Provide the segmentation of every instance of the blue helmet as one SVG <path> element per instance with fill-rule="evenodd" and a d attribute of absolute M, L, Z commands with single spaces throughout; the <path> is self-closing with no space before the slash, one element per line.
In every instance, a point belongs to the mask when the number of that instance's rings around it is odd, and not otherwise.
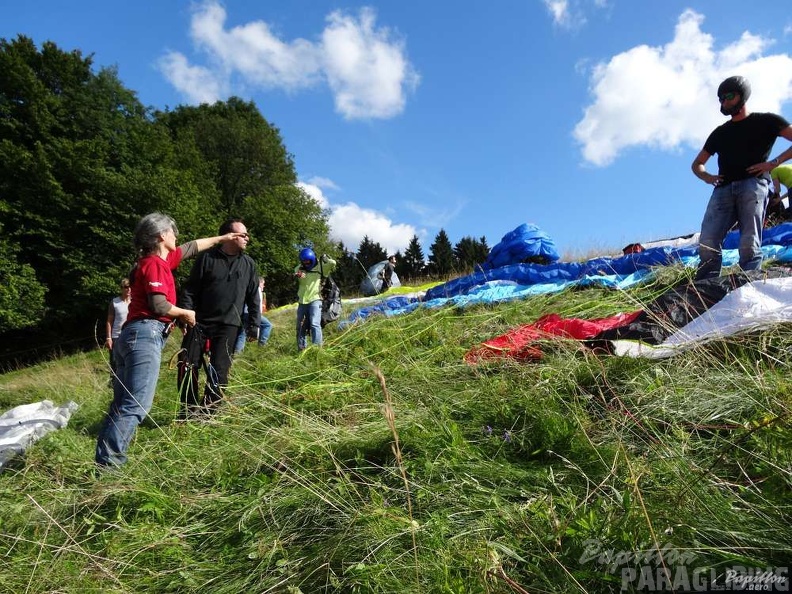
<path fill-rule="evenodd" d="M 312 268 L 316 266 L 317 262 L 316 253 L 310 248 L 303 248 L 299 254 L 299 259 L 302 264 L 307 268 Z M 310 265 L 306 264 L 310 261 Z"/>

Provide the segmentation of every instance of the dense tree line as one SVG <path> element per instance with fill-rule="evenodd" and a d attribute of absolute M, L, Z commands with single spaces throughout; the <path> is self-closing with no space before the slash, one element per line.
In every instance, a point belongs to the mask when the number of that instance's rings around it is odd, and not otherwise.
<path fill-rule="evenodd" d="M 176 219 L 182 241 L 213 234 L 227 216 L 243 217 L 252 236 L 248 250 L 266 277 L 270 305 L 293 301 L 295 252 L 307 245 L 340 261 L 336 277 L 347 293 L 356 291 L 368 267 L 388 256 L 382 245 L 366 236 L 354 252 L 330 240 L 326 212 L 298 185 L 293 157 L 288 152 L 278 129 L 265 119 L 254 104 L 233 97 L 224 102 L 159 111 L 143 107 L 134 91 L 124 87 L 113 68 L 93 69 L 92 58 L 76 50 L 67 53 L 48 41 L 38 48 L 31 39 L 21 35 L 11 42 L 0 38 L 0 250 L 0 337 L 15 353 L 50 342 L 66 349 L 90 345 L 104 318 L 107 303 L 135 261 L 130 238 L 141 215 L 162 210 Z M 427 262 L 417 236 L 413 237 L 404 254 L 397 253 L 397 275 L 406 280 L 468 272 L 487 257 L 486 239 L 464 238 L 454 247 L 442 229 L 432 243 Z"/>
<path fill-rule="evenodd" d="M 297 178 L 292 156 L 287 152 L 278 129 L 265 120 L 253 103 L 234 98 L 214 104 L 157 112 L 144 107 L 133 92 L 122 85 L 114 69 L 93 70 L 92 59 L 79 51 L 65 52 L 49 41 L 38 49 L 31 39 L 21 36 L 11 42 L 0 38 L 0 245 L 5 256 L 0 264 L 0 334 L 19 351 L 56 338 L 61 347 L 89 340 L 119 282 L 134 262 L 131 238 L 135 223 L 144 214 L 159 209 L 177 220 L 182 240 L 213 234 L 228 215 L 244 217 L 253 237 L 249 250 L 269 279 L 270 300 L 286 300 L 294 290 L 291 274 L 295 252 L 302 244 L 330 248 L 326 215 L 316 201 L 295 185 Z"/>
<path fill-rule="evenodd" d="M 471 273 L 486 260 L 489 250 L 485 236 L 479 239 L 464 237 L 453 246 L 445 231 L 441 228 L 430 247 L 429 255 L 427 260 L 417 234 L 412 237 L 404 253 L 396 251 L 396 272 L 403 283 L 418 282 L 430 279 L 440 279 L 450 276 Z M 385 259 L 389 255 L 379 243 L 365 236 L 359 245 L 356 252 L 349 252 L 342 242 L 335 246 L 335 253 L 342 255 L 334 277 L 344 291 L 356 291 L 369 267 Z"/>

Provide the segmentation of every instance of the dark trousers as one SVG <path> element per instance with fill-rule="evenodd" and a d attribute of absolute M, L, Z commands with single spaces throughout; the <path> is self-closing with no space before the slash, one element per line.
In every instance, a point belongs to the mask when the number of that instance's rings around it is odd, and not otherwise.
<path fill-rule="evenodd" d="M 179 389 L 182 406 L 179 418 L 186 418 L 196 413 L 212 413 L 219 405 L 223 397 L 223 390 L 227 386 L 234 346 L 239 329 L 237 326 L 223 325 L 197 325 L 185 334 L 179 358 Z M 201 366 L 205 367 L 206 379 L 202 399 L 198 398 L 199 388 L 198 373 Z"/>

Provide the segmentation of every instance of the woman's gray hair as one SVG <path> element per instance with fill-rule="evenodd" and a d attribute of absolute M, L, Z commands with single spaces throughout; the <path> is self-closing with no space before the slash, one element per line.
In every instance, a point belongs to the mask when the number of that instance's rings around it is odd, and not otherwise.
<path fill-rule="evenodd" d="M 154 212 L 143 217 L 136 226 L 134 233 L 134 245 L 138 256 L 142 257 L 154 253 L 158 248 L 161 234 L 173 229 L 174 234 L 178 235 L 178 230 L 174 219 L 167 215 L 158 212 Z"/>

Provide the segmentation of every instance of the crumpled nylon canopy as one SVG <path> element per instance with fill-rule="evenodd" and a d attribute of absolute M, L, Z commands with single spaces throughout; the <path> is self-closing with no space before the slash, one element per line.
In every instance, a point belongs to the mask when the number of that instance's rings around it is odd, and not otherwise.
<path fill-rule="evenodd" d="M 376 314 L 392 316 L 411 312 L 420 307 L 442 307 L 448 305 L 463 307 L 476 304 L 505 302 L 536 295 L 558 292 L 570 287 L 596 286 L 623 289 L 648 281 L 654 273 L 653 268 L 679 262 L 688 267 L 696 267 L 699 261 L 697 244 L 667 240 L 656 247 L 651 247 L 642 252 L 613 258 L 596 258 L 583 262 L 554 262 L 550 264 L 513 264 L 473 273 L 430 288 L 422 298 L 393 298 L 356 311 L 339 325 L 343 327 Z M 783 224 L 763 230 L 762 253 L 766 260 L 774 259 L 783 263 L 792 263 L 792 222 Z M 739 232 L 728 233 L 724 241 L 723 266 L 727 267 L 738 263 Z"/>
<path fill-rule="evenodd" d="M 521 360 L 539 360 L 542 356 L 540 341 L 553 338 L 561 338 L 582 340 L 594 338 L 602 331 L 627 325 L 640 315 L 641 310 L 630 313 L 621 313 L 611 317 L 588 320 L 572 318 L 563 318 L 556 314 L 547 314 L 533 323 L 515 328 L 504 334 L 484 342 L 468 351 L 464 357 L 465 361 L 470 364 L 475 364 L 483 360 L 502 358 Z"/>
<path fill-rule="evenodd" d="M 601 352 L 639 356 L 669 356 L 681 351 L 682 344 L 731 335 L 739 330 L 766 327 L 775 323 L 792 321 L 792 272 L 777 267 L 761 272 L 738 273 L 697 281 L 690 281 L 669 289 L 641 310 L 593 320 L 560 317 L 556 314 L 546 314 L 533 323 L 520 326 L 471 348 L 464 357 L 466 363 L 475 364 L 488 359 L 502 358 L 520 360 L 536 360 L 542 358 L 542 341 L 550 339 L 573 339 L 587 341 L 585 345 Z M 625 347 L 627 341 L 643 346 L 630 348 Z M 656 350 L 644 345 L 660 345 Z"/>
<path fill-rule="evenodd" d="M 368 270 L 366 276 L 361 283 L 360 290 L 364 296 L 373 296 L 379 294 L 382 286 L 382 280 L 378 276 L 388 262 L 386 259 L 371 266 Z M 391 288 L 400 287 L 401 283 L 394 269 L 391 279 Z"/>
<path fill-rule="evenodd" d="M 49 399 L 36 403 L 18 406 L 0 415 L 0 472 L 11 458 L 25 451 L 27 447 L 49 432 L 66 426 L 71 415 L 78 407 L 77 403 L 71 401 L 57 408 Z"/>
<path fill-rule="evenodd" d="M 653 346 L 641 342 L 625 340 L 613 340 L 614 354 L 628 356 L 639 356 L 651 358 L 666 358 L 688 350 L 709 341 L 735 335 L 740 333 L 770 328 L 777 324 L 792 322 L 792 276 L 748 283 L 732 291 L 702 314 L 675 332 L 659 345 Z"/>
<path fill-rule="evenodd" d="M 488 257 L 482 266 L 484 270 L 502 267 L 508 265 L 524 263 L 534 258 L 542 259 L 544 263 L 555 262 L 560 258 L 552 239 L 543 231 L 533 224 L 523 224 L 512 231 L 503 236 L 500 242 L 492 248 Z"/>

